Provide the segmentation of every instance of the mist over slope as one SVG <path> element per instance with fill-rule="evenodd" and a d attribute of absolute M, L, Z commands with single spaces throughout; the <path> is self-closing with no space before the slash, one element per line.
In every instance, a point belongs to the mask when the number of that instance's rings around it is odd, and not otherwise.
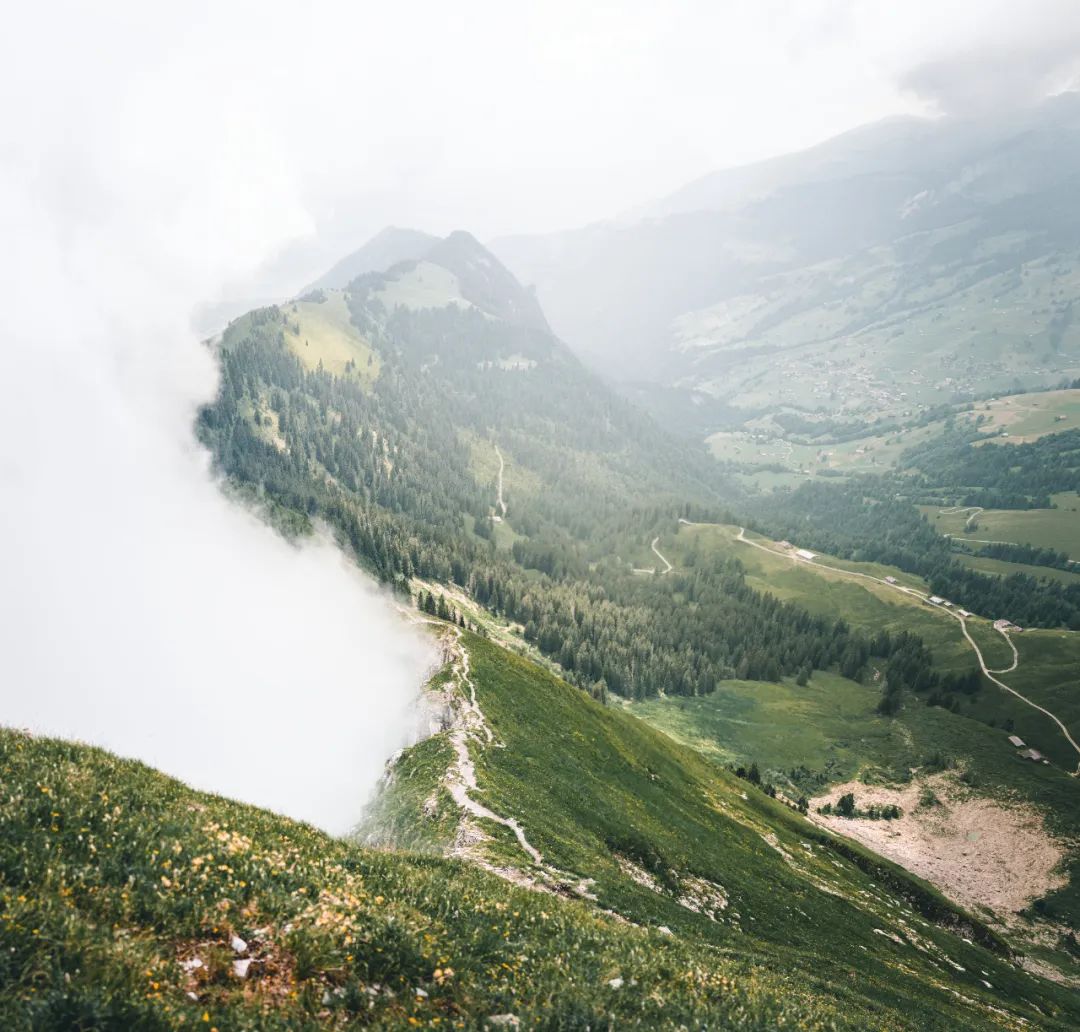
<path fill-rule="evenodd" d="M 410 229 L 390 226 L 383 229 L 360 248 L 338 261 L 312 284 L 313 288 L 342 288 L 358 276 L 366 273 L 382 271 L 401 262 L 419 259 L 438 242 L 438 238 L 427 233 Z"/>
<path fill-rule="evenodd" d="M 1003 116 L 940 120 L 892 119 L 844 134 L 813 149 L 744 168 L 716 172 L 619 220 L 547 237 L 512 237 L 496 241 L 492 248 L 525 283 L 533 283 L 557 333 L 594 367 L 621 381 L 694 391 L 698 399 L 733 406 L 744 419 L 783 407 L 866 418 L 873 413 L 899 414 L 977 391 L 1050 384 L 1080 367 L 1080 335 L 1071 318 L 1080 236 L 1072 198 L 1080 175 L 1080 96 L 1065 94 Z"/>
<path fill-rule="evenodd" d="M 283 237 L 303 229 L 305 213 L 269 154 L 256 181 L 244 170 L 258 149 L 257 133 L 239 134 L 217 99 L 189 87 L 174 93 L 166 71 L 112 120 L 109 103 L 49 110 L 43 94 L 19 113 L 20 156 L 0 166 L 0 223 L 7 246 L 0 261 L 6 286 L 5 403 L 0 408 L 0 723 L 81 738 L 147 761 L 197 784 L 341 830 L 351 826 L 388 756 L 411 738 L 416 717 L 412 704 L 433 655 L 429 645 L 400 621 L 390 602 L 330 547 L 295 547 L 223 496 L 192 430 L 197 410 L 217 390 L 217 364 L 189 326 L 187 314 L 228 276 L 255 263 Z M 199 162 L 200 175 L 177 176 L 183 160 Z M 143 103 L 156 114 L 135 134 Z M 32 155 L 54 154 L 50 175 Z M 190 116 L 205 113 L 192 143 Z"/>

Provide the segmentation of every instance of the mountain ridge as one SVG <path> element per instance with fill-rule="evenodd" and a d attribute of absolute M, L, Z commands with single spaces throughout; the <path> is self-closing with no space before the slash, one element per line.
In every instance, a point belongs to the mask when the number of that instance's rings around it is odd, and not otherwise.
<path fill-rule="evenodd" d="M 301 293 L 320 288 L 340 289 L 359 276 L 366 273 L 382 271 L 400 262 L 417 259 L 438 242 L 438 238 L 425 232 L 407 228 L 386 226 L 355 251 L 343 257 Z"/>

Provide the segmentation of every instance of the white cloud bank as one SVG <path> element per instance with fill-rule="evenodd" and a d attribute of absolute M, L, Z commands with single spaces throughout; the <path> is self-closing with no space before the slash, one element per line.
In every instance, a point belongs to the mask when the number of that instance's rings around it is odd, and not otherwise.
<path fill-rule="evenodd" d="M 345 832 L 355 821 L 387 758 L 410 738 L 417 720 L 416 694 L 434 656 L 432 644 L 399 617 L 388 598 L 329 545 L 294 548 L 221 494 L 191 430 L 195 412 L 216 390 L 216 367 L 190 327 L 189 314 L 227 276 L 243 273 L 308 225 L 282 140 L 242 84 L 245 58 L 236 58 L 240 79 L 219 81 L 213 57 L 227 57 L 228 46 L 200 51 L 206 62 L 168 62 L 166 51 L 134 47 L 130 29 L 75 10 L 49 13 L 50 24 L 23 25 L 0 46 L 4 138 L 0 146 L 0 280 L 3 284 L 0 423 L 0 723 L 79 738 L 146 761 L 197 785 Z M 160 18 L 147 37 L 181 29 Z"/>

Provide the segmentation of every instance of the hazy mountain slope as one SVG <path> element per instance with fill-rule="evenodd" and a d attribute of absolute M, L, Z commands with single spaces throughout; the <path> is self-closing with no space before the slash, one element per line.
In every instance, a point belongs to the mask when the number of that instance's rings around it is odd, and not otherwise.
<path fill-rule="evenodd" d="M 400 262 L 419 259 L 438 242 L 438 238 L 429 234 L 406 228 L 386 227 L 356 251 L 342 259 L 312 284 L 312 288 L 342 288 L 358 276 L 368 272 L 384 270 Z"/>
<path fill-rule="evenodd" d="M 227 447 L 220 433 L 232 434 L 237 413 L 252 418 L 251 401 L 258 401 L 255 440 L 276 449 L 271 464 L 290 467 L 289 477 L 308 477 L 312 458 L 340 486 L 354 491 L 370 478 L 383 506 L 410 510 L 413 491 L 428 497 L 424 519 L 446 533 L 471 525 L 490 536 L 489 516 L 496 513 L 500 456 L 503 494 L 514 530 L 534 537 L 544 528 L 578 537 L 583 545 L 598 535 L 598 523 L 633 506 L 713 497 L 718 477 L 705 451 L 674 440 L 587 370 L 549 330 L 534 298 L 469 234 L 455 232 L 421 259 L 356 278 L 346 290 L 255 312 L 234 322 L 222 337 L 227 412 L 214 422 L 215 448 L 231 462 L 241 454 Z M 348 312 L 352 321 L 333 337 L 314 335 L 314 329 L 333 323 L 321 313 Z M 353 432 L 341 440 L 339 417 L 328 417 L 328 409 L 348 413 Z M 248 399 L 236 413 L 231 407 L 244 396 Z M 372 447 L 386 457 L 373 462 Z"/>
<path fill-rule="evenodd" d="M 391 280 L 414 277 L 416 263 L 425 263 L 439 267 L 450 276 L 439 283 L 443 296 L 434 291 L 428 301 L 428 307 L 440 307 L 454 295 L 503 320 L 547 331 L 548 327 L 542 311 L 531 293 L 523 288 L 501 263 L 470 234 L 464 231 L 455 231 L 443 239 L 416 230 L 387 227 L 353 253 L 343 258 L 313 284 L 312 289 L 342 289 L 364 274 L 380 274 L 399 266 Z"/>
<path fill-rule="evenodd" d="M 523 288 L 508 270 L 470 234 L 464 231 L 455 231 L 424 253 L 425 260 L 444 267 L 456 276 L 464 298 L 489 314 L 510 323 L 527 326 L 540 331 L 550 332 L 542 310 L 531 292 Z"/>
<path fill-rule="evenodd" d="M 223 397 L 204 417 L 204 433 L 233 482 L 269 501 L 280 518 L 294 528 L 310 517 L 326 518 L 359 560 L 420 600 L 432 590 L 500 640 L 546 661 L 595 697 L 699 696 L 722 706 L 721 678 L 744 677 L 774 684 L 806 668 L 862 682 L 876 712 L 886 652 L 900 653 L 875 624 L 852 635 L 815 596 L 789 608 L 749 588 L 734 555 L 655 575 L 677 512 L 699 519 L 686 506 L 716 505 L 707 465 L 617 398 L 522 308 L 520 290 L 470 237 L 460 233 L 443 252 L 360 277 L 344 291 L 245 316 L 225 334 Z M 812 834 L 792 815 L 698 759 L 535 669 L 469 637 L 435 684 L 448 711 L 448 729 L 402 756 L 366 830 L 376 841 L 462 855 L 521 880 L 595 900 L 599 907 L 771 966 L 779 962 L 828 995 L 847 980 L 846 950 L 864 945 L 883 974 L 843 999 L 866 1027 L 906 1027 L 888 1015 L 903 997 L 933 1001 L 911 1026 L 931 1028 L 955 998 L 948 976 L 965 974 L 1016 1006 L 1035 991 L 1028 975 L 977 956 L 957 957 L 943 930 L 887 923 L 870 885 L 900 884 L 926 922 L 950 921 L 948 904 L 865 854 L 818 855 Z M 464 761 L 475 764 L 474 815 L 461 820 Z M 452 716 L 475 693 L 492 739 L 474 721 L 463 726 Z M 343 335 L 332 372 L 318 324 Z M 939 1027 L 964 1027 L 974 1021 L 963 1003 Z M 936 665 L 918 673 L 919 684 L 937 684 Z M 954 669 L 963 675 L 971 659 L 957 655 Z M 886 1008 L 862 1015 L 868 999 Z M 989 757 L 992 733 L 979 725 Z"/>
<path fill-rule="evenodd" d="M 1077 289 L 1080 224 L 1071 200 L 1080 181 L 1080 100 L 1067 94 L 1024 113 L 980 122 L 893 120 L 846 134 L 801 154 L 708 177 L 649 207 L 638 220 L 599 224 L 549 238 L 518 237 L 498 241 L 492 246 L 523 281 L 533 283 L 554 327 L 588 362 L 614 378 L 701 392 L 741 411 L 743 419 L 776 407 L 867 415 L 895 415 L 978 390 L 1050 383 L 1080 367 L 1080 330 L 1072 324 L 1070 302 Z"/>

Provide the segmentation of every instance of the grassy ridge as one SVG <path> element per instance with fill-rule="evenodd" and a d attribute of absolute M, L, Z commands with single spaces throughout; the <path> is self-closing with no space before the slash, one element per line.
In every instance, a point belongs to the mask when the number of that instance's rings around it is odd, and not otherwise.
<path fill-rule="evenodd" d="M 1036 999 L 1044 987 L 990 953 L 945 931 L 941 924 L 966 927 L 965 936 L 997 945 L 994 934 L 961 915 L 931 887 L 868 852 L 823 835 L 787 807 L 750 788 L 692 750 L 682 747 L 626 713 L 599 705 L 534 665 L 476 638 L 467 639 L 479 701 L 499 743 L 476 754 L 482 800 L 500 814 L 517 818 L 548 864 L 587 883 L 599 904 L 644 925 L 665 926 L 686 940 L 695 939 L 768 966 L 778 963 L 820 993 L 840 993 L 847 1011 L 864 1014 L 865 1027 L 888 1027 L 889 1021 L 911 1022 L 915 1028 L 960 1027 L 986 1020 L 957 1003 L 951 988 L 978 995 L 983 986 L 973 971 L 989 970 L 996 1003 Z M 720 891 L 727 905 L 711 914 L 694 911 L 678 901 L 704 885 Z M 526 858 L 510 839 L 493 827 L 492 860 L 528 869 Z M 960 976 L 945 957 L 967 969 Z M 1069 1007 L 1080 1002 L 1063 993 Z M 643 884 L 642 870 L 654 884 Z"/>
<path fill-rule="evenodd" d="M 0 731 L 0 1011 L 6 1029 L 147 1028 L 483 1027 L 491 1015 L 512 1014 L 529 1028 L 972 1029 L 1012 1027 L 1021 1015 L 1053 1030 L 1080 1021 L 1080 1001 L 945 927 L 997 948 L 996 939 L 919 881 L 858 847 L 838 844 L 791 812 L 630 716 L 604 707 L 537 667 L 481 639 L 466 636 L 478 697 L 498 743 L 475 754 L 483 800 L 500 814 L 517 816 L 549 865 L 588 881 L 596 903 L 523 890 L 462 862 L 361 848 L 275 815 L 192 790 L 145 767 L 87 747 Z M 445 733 L 407 751 L 398 767 L 396 804 L 388 810 L 424 849 L 445 845 L 446 812 L 428 814 L 435 835 L 418 834 L 405 815 L 428 800 L 446 754 Z M 527 869 L 525 855 L 492 824 L 491 856 Z M 251 964 L 245 980 L 232 974 L 232 936 L 243 937 Z M 204 966 L 187 972 L 179 963 L 195 958 Z"/>
<path fill-rule="evenodd" d="M 194 791 L 146 767 L 87 747 L 1 731 L 0 760 L 4 786 L 0 814 L 0 1016 L 5 1030 L 93 1028 L 109 1029 L 248 1028 L 292 1030 L 334 1027 L 482 1027 L 489 1016 L 514 1013 L 527 1028 L 658 1028 L 705 1023 L 716 1028 L 856 1029 L 861 1026 L 793 980 L 602 916 L 591 907 L 519 889 L 461 863 L 363 849 L 272 814 Z M 253 962 L 244 981 L 231 972 L 231 936 L 242 935 Z M 188 974 L 179 962 L 195 958 L 204 964 Z"/>

